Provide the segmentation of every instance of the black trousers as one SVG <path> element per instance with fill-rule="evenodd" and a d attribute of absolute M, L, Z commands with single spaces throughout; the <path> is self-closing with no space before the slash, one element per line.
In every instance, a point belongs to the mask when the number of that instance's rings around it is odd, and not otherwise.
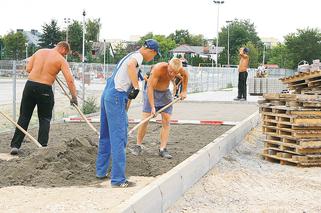
<path fill-rule="evenodd" d="M 242 98 L 246 99 L 247 97 L 247 86 L 246 82 L 247 82 L 248 73 L 246 71 L 244 72 L 239 72 L 238 85 L 238 94 L 237 98 L 241 99 Z"/>
<path fill-rule="evenodd" d="M 20 114 L 19 118 L 18 123 L 23 129 L 27 130 L 31 118 L 35 107 L 37 104 L 37 108 L 39 121 L 38 142 L 43 146 L 47 146 L 48 142 L 49 135 L 50 123 L 52 116 L 52 112 L 54 104 L 54 97 L 53 92 L 51 86 L 31 81 L 28 80 L 25 85 L 21 102 L 20 110 Z M 11 147 L 20 148 L 23 140 L 25 136 L 23 132 L 22 133 L 17 127 L 11 142 Z"/>

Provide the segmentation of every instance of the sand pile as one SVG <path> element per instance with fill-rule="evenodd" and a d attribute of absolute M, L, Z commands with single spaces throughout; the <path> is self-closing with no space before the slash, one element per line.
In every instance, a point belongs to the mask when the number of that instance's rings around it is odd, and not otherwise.
<path fill-rule="evenodd" d="M 0 167 L 1 171 L 0 186 L 22 185 L 31 186 L 54 186 L 77 185 L 81 185 L 95 181 L 94 173 L 95 163 L 95 159 L 97 148 L 84 139 L 80 140 L 74 137 L 74 139 L 61 143 L 57 146 L 41 149 L 37 149 L 29 155 L 25 156 L 7 162 L 2 160 Z"/>
<path fill-rule="evenodd" d="M 44 187 L 73 186 L 77 186 L 96 185 L 98 181 L 95 176 L 95 164 L 97 149 L 98 138 L 93 131 L 89 131 L 87 124 L 58 124 L 51 127 L 49 144 L 48 148 L 38 149 L 27 138 L 21 147 L 22 152 L 18 159 L 14 159 L 7 161 L 0 160 L 0 187 L 18 185 Z M 173 156 L 173 159 L 164 159 L 158 156 L 160 124 L 150 124 L 148 131 L 144 140 L 145 149 L 142 156 L 135 156 L 131 154 L 129 150 L 136 142 L 136 138 L 129 138 L 127 153 L 127 176 L 156 176 L 165 173 L 200 149 L 232 127 L 230 126 L 212 126 L 190 125 L 171 125 L 170 140 L 168 144 L 168 149 Z M 8 134 L 0 134 L 0 153 L 8 153 L 10 141 L 12 137 L 12 133 Z M 37 128 L 30 131 L 35 136 Z"/>

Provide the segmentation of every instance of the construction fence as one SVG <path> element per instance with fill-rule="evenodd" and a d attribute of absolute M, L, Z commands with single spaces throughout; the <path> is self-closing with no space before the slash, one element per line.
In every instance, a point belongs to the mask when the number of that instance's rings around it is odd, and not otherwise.
<path fill-rule="evenodd" d="M 0 110 L 5 112 L 15 120 L 17 120 L 19 107 L 24 85 L 27 79 L 27 74 L 25 70 L 26 61 L 12 61 L 0 60 Z M 81 107 L 82 105 L 82 100 L 95 100 L 98 109 L 99 107 L 101 94 L 105 86 L 106 79 L 112 74 L 115 64 L 76 63 L 72 62 L 68 64 L 74 76 Z M 193 93 L 219 90 L 227 88 L 237 87 L 238 79 L 238 72 L 237 68 L 207 67 L 198 67 L 188 66 L 187 69 L 189 73 L 188 93 Z M 53 88 L 55 96 L 55 103 L 53 119 L 56 120 L 76 113 L 70 106 L 67 98 L 66 98 L 58 84 L 54 84 Z M 269 78 L 279 78 L 295 74 L 293 70 L 279 69 L 268 70 Z M 140 68 L 143 74 L 151 70 L 151 65 L 144 65 Z M 256 69 L 249 69 L 248 73 L 249 73 L 248 79 L 254 78 Z M 31 124 L 37 124 L 37 119 L 33 118 Z M 7 126 L 0 123 L 0 131 Z M 63 74 L 59 74 L 59 79 L 64 80 Z M 137 98 L 136 102 L 141 102 L 141 97 Z"/>

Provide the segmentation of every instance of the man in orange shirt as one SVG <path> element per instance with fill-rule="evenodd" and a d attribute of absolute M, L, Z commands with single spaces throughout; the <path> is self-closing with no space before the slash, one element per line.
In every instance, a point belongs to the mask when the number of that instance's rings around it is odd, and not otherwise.
<path fill-rule="evenodd" d="M 57 46 L 51 49 L 40 49 L 31 56 L 29 62 L 27 63 L 26 70 L 29 73 L 28 80 L 25 85 L 21 102 L 19 119 L 18 123 L 23 129 L 27 130 L 31 118 L 35 107 L 37 105 L 39 124 L 38 141 L 43 147 L 47 146 L 49 135 L 50 123 L 52 116 L 52 111 L 54 104 L 54 97 L 52 87 L 57 75 L 61 70 L 65 78 L 71 94 L 72 96 L 71 104 L 77 104 L 77 94 L 73 77 L 68 64 L 64 57 L 70 52 L 70 45 L 66 42 L 62 41 L 57 44 Z M 25 135 L 17 127 L 11 142 L 11 150 L 10 154 L 14 155 L 18 154 L 20 147 Z"/>
<path fill-rule="evenodd" d="M 246 83 L 248 74 L 247 71 L 249 63 L 249 58 L 248 54 L 249 52 L 249 48 L 240 48 L 239 52 L 240 58 L 239 66 L 238 71 L 239 71 L 238 86 L 238 96 L 233 100 L 240 101 L 246 101 L 247 97 L 247 85 Z"/>

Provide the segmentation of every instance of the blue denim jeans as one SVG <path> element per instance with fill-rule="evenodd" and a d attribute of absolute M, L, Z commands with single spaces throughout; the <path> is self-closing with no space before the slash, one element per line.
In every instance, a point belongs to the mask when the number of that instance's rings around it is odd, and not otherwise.
<path fill-rule="evenodd" d="M 113 88 L 106 88 L 103 93 L 101 99 L 101 113 L 100 118 L 101 122 L 100 131 L 100 135 L 97 158 L 96 161 L 96 177 L 102 177 L 106 176 L 109 165 L 110 159 L 110 156 L 112 160 L 111 171 L 111 184 L 120 184 L 126 181 L 125 173 L 126 165 L 126 153 L 127 137 L 128 119 L 126 110 L 126 106 L 128 101 L 127 93 L 118 91 Z"/>

